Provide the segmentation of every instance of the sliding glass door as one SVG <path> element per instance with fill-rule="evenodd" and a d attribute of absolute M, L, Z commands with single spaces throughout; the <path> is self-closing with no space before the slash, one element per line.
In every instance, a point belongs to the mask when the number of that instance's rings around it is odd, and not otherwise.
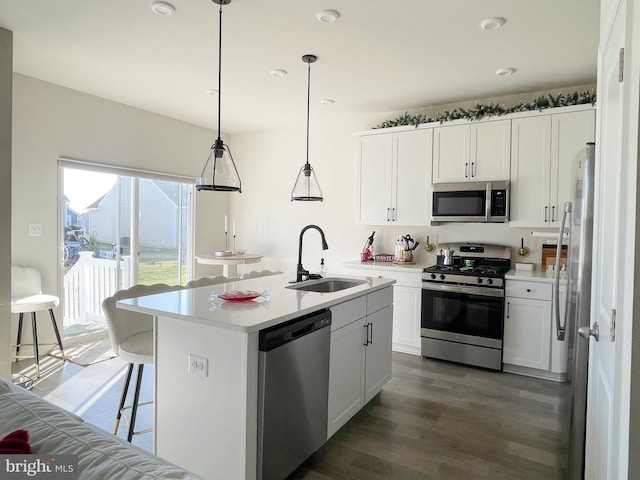
<path fill-rule="evenodd" d="M 102 300 L 116 291 L 137 284 L 185 284 L 188 277 L 192 254 L 192 184 L 148 172 L 124 171 L 107 167 L 60 161 L 62 196 L 61 249 L 64 292 L 63 301 L 65 338 L 105 328 L 101 306 Z"/>

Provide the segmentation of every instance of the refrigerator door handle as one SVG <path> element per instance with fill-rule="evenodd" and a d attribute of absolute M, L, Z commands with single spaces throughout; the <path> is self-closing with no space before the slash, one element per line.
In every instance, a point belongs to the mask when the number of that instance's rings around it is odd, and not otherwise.
<path fill-rule="evenodd" d="M 556 317 L 556 323 L 557 337 L 558 341 L 565 341 L 567 315 L 570 292 L 569 291 L 569 283 L 568 283 L 565 304 L 565 320 L 564 325 L 561 324 L 559 298 L 560 270 L 560 263 L 563 235 L 567 217 L 571 218 L 572 206 L 572 202 L 565 202 L 563 214 L 559 231 L 556 252 L 556 269 L 554 290 Z M 569 232 L 569 238 L 571 238 L 571 219 L 567 225 Z M 570 264 L 567 268 L 567 276 L 568 282 L 570 281 Z"/>

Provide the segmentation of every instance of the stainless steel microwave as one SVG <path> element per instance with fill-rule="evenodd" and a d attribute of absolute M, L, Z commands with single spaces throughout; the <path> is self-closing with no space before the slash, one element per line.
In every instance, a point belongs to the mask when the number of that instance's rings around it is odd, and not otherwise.
<path fill-rule="evenodd" d="M 504 223 L 509 221 L 509 200 L 510 194 L 509 181 L 496 181 L 494 182 L 470 182 L 433 184 L 432 219 L 432 224 L 436 225 L 442 223 L 459 222 Z"/>

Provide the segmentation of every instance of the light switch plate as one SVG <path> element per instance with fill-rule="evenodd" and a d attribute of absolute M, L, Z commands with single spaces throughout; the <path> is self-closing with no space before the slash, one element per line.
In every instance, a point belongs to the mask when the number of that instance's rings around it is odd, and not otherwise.
<path fill-rule="evenodd" d="M 29 236 L 42 236 L 43 234 L 42 224 L 29 224 Z"/>

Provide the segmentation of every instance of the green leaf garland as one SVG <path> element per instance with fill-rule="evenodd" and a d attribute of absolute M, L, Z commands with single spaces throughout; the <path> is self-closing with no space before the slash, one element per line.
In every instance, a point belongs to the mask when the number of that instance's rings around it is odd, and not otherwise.
<path fill-rule="evenodd" d="M 460 119 L 479 120 L 486 117 L 505 115 L 511 113 L 537 110 L 542 111 L 542 109 L 587 104 L 596 105 L 596 93 L 592 90 L 583 92 L 575 92 L 564 95 L 561 91 L 555 98 L 552 94 L 536 96 L 531 102 L 521 101 L 515 106 L 508 108 L 503 105 L 494 103 L 482 104 L 476 102 L 473 108 L 467 110 L 460 108 L 456 108 L 450 111 L 439 112 L 433 117 L 421 114 L 412 115 L 407 112 L 393 120 L 387 120 L 372 128 L 375 129 L 389 128 L 398 126 L 411 125 L 417 126 L 424 123 L 428 123 L 437 121 L 441 123 Z"/>

